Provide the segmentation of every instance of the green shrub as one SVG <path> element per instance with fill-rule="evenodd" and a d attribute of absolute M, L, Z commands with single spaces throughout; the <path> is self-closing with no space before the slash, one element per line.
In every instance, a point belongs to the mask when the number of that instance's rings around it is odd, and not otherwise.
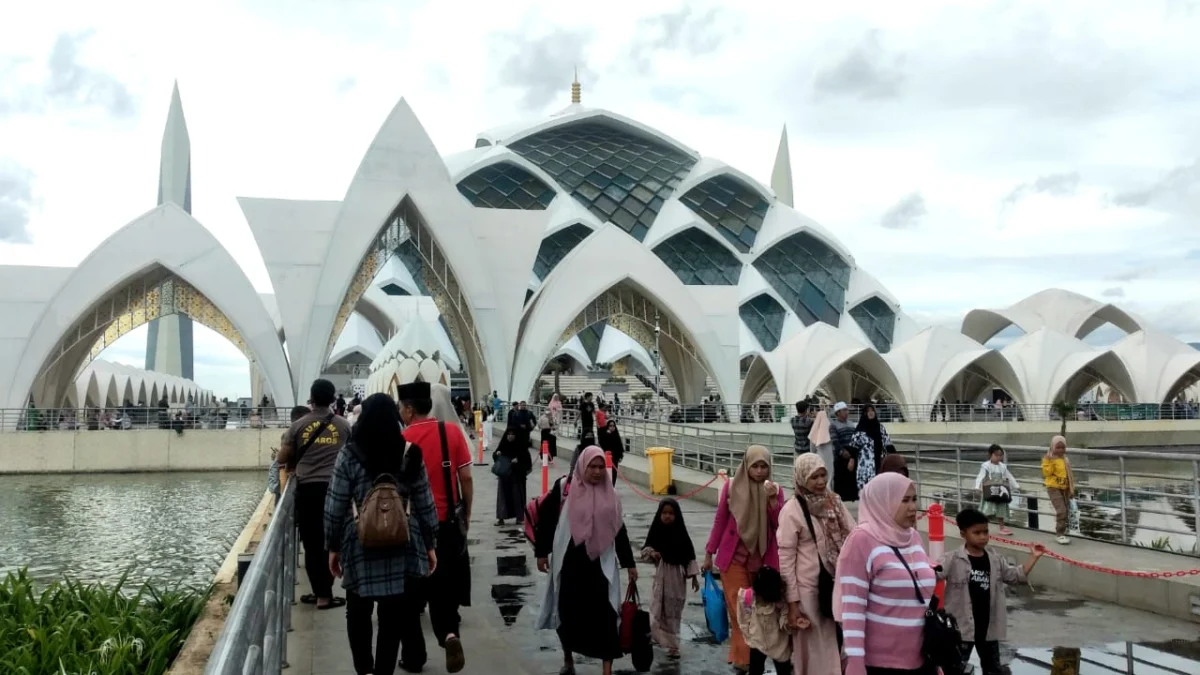
<path fill-rule="evenodd" d="M 29 578 L 24 569 L 15 574 L 9 573 L 0 585 L 0 672 L 26 675 L 160 675 L 170 666 L 207 601 L 208 592 L 193 589 L 157 590 L 148 583 L 131 593 L 124 588 L 125 576 L 115 584 L 84 584 L 67 578 L 42 587 Z"/>

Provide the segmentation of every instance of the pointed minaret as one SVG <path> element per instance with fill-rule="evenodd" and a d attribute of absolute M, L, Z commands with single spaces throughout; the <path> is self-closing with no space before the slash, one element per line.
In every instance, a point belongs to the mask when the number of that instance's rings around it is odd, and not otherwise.
<path fill-rule="evenodd" d="M 581 104 L 581 85 L 578 79 L 578 69 L 576 65 L 574 75 L 574 79 L 571 88 L 571 104 Z"/>
<path fill-rule="evenodd" d="M 174 203 L 191 214 L 191 189 L 190 142 L 177 82 L 173 91 L 162 143 L 160 159 L 160 174 L 158 188 L 158 204 Z M 149 323 L 145 369 L 193 380 L 193 335 L 191 318 L 180 314 L 173 314 L 155 320 Z"/>
<path fill-rule="evenodd" d="M 790 163 L 790 158 L 786 126 L 784 124 L 771 177 L 771 187 L 779 201 L 790 207 L 794 207 L 793 182 Z"/>

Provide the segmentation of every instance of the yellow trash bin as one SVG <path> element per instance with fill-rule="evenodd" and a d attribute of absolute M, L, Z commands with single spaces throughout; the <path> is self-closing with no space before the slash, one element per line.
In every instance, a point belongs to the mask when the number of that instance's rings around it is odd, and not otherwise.
<path fill-rule="evenodd" d="M 674 449 L 665 447 L 652 447 L 646 449 L 646 455 L 649 461 L 649 478 L 651 493 L 657 495 L 668 495 L 672 480 L 672 464 Z"/>

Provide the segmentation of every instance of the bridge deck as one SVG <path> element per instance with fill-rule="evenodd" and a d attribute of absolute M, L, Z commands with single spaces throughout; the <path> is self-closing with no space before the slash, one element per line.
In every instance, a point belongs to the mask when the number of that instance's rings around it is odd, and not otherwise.
<path fill-rule="evenodd" d="M 556 635 L 532 629 L 544 576 L 537 574 L 531 550 L 518 526 L 494 526 L 495 480 L 486 468 L 476 468 L 476 511 L 472 520 L 470 549 L 473 565 L 473 607 L 462 609 L 467 666 L 463 673 L 555 673 L 562 665 Z M 1035 655 L 1052 646 L 1102 646 L 1113 643 L 1196 639 L 1195 626 L 1143 612 L 1039 588 L 1037 594 L 1025 587 L 1010 593 L 1009 636 L 1011 643 Z M 353 675 L 345 627 L 345 616 L 342 610 L 318 611 L 307 605 L 297 605 L 293 612 L 294 632 L 289 635 L 290 675 Z M 682 664 L 676 669 L 661 670 L 665 655 L 657 650 L 655 672 L 726 673 L 725 647 L 712 644 L 707 636 L 698 594 L 691 598 L 684 614 Z M 639 496 L 623 480 L 618 486 L 630 535 L 636 546 L 644 539 L 657 503 Z M 713 506 L 693 500 L 684 501 L 685 518 L 698 551 L 702 551 L 714 513 Z M 430 658 L 424 673 L 445 673 L 445 668 L 424 618 Z M 653 567 L 640 565 L 639 586 L 647 599 L 653 580 Z M 631 478 L 645 474 L 645 459 L 630 456 L 626 467 Z M 599 664 L 580 658 L 578 670 L 582 673 L 599 673 Z M 540 490 L 540 472 L 536 467 L 528 482 L 530 496 Z M 566 472 L 566 461 L 559 461 L 551 476 Z M 1179 672 L 1200 672 L 1200 664 L 1192 663 Z M 617 671 L 632 672 L 628 661 L 617 663 Z M 307 582 L 300 572 L 302 593 L 308 593 Z M 1020 672 L 1046 672 L 1036 668 Z"/>

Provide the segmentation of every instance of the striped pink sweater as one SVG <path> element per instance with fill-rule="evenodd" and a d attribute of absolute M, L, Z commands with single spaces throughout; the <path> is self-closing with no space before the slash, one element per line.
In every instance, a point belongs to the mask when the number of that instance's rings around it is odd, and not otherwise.
<path fill-rule="evenodd" d="M 845 541 L 838 562 L 834 600 L 835 604 L 835 617 L 842 625 L 844 633 L 844 646 L 847 663 L 846 675 L 865 675 L 867 666 L 901 669 L 915 669 L 922 666 L 921 648 L 923 635 L 925 604 L 918 601 L 911 577 L 893 551 L 862 530 L 855 530 Z M 899 549 L 917 577 L 924 597 L 928 599 L 933 592 L 936 581 L 935 573 L 925 552 L 919 545 Z"/>

